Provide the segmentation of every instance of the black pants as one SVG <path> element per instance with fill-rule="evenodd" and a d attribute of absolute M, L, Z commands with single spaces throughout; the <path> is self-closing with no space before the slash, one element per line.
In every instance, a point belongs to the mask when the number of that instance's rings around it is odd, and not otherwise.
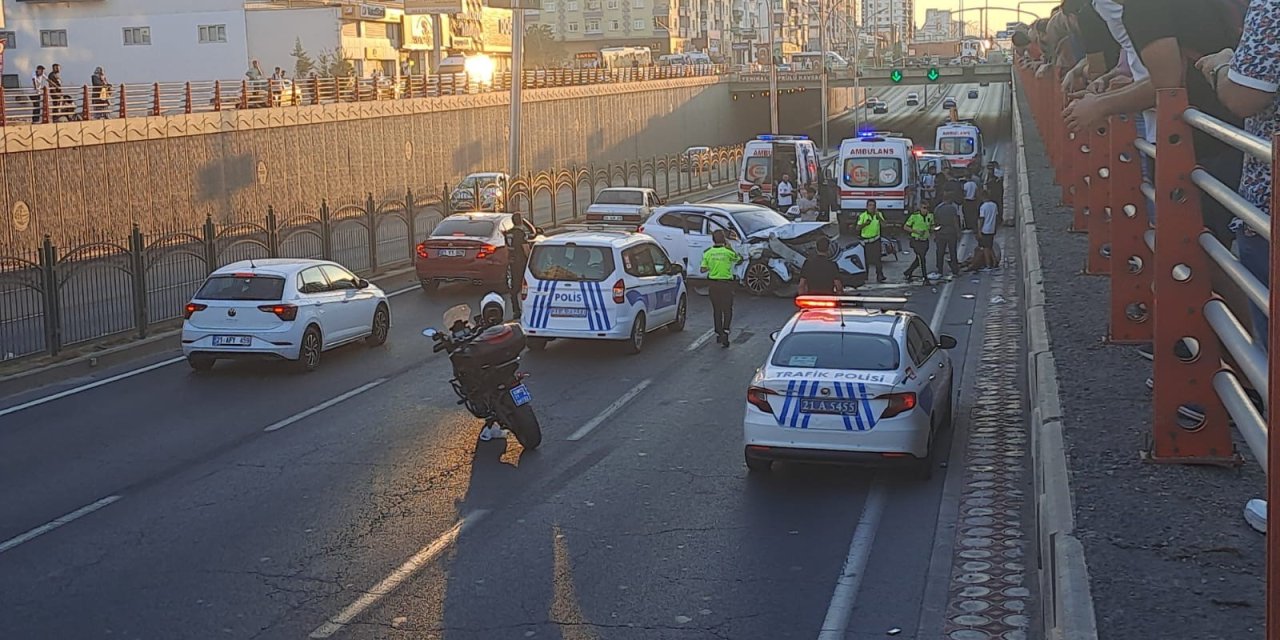
<path fill-rule="evenodd" d="M 927 278 L 929 273 L 927 266 L 926 256 L 930 246 L 930 240 L 911 239 L 910 245 L 915 256 L 915 258 L 910 266 L 905 273 L 909 278 L 913 275 L 918 267 L 921 271 L 923 277 Z"/>
<path fill-rule="evenodd" d="M 734 289 L 735 283 L 731 280 L 712 280 L 709 284 L 709 294 L 713 312 L 714 328 L 717 335 L 723 340 L 727 339 L 730 331 L 733 312 Z"/>
<path fill-rule="evenodd" d="M 949 255 L 949 264 L 952 275 L 958 276 L 960 270 L 957 255 L 957 249 L 958 239 L 954 237 L 942 236 L 937 236 L 935 239 L 935 260 L 939 274 L 942 274 L 944 262 L 944 256 Z"/>
<path fill-rule="evenodd" d="M 513 258 L 508 263 L 510 287 L 508 292 L 512 307 L 513 318 L 517 320 L 522 316 L 522 310 L 520 296 L 525 273 L 527 266 L 527 259 Z"/>
<path fill-rule="evenodd" d="M 880 237 L 873 240 L 862 240 L 867 267 L 869 277 L 872 266 L 874 266 L 879 279 L 884 279 L 884 275 L 882 261 L 882 246 Z"/>
<path fill-rule="evenodd" d="M 964 200 L 962 207 L 965 228 L 969 230 L 976 230 L 978 225 L 979 209 L 979 203 L 975 200 Z"/>

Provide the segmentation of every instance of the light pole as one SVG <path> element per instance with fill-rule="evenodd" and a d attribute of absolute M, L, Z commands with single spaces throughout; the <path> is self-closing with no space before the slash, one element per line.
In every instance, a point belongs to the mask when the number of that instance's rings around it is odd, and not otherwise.
<path fill-rule="evenodd" d="M 826 12 L 822 0 L 818 0 L 819 26 L 819 44 L 821 56 L 821 82 L 820 87 L 821 99 L 821 134 L 822 152 L 826 152 L 829 143 L 828 136 L 828 85 L 827 34 Z"/>
<path fill-rule="evenodd" d="M 523 50 L 525 31 L 525 19 L 523 3 L 519 0 L 512 0 L 512 79 L 510 93 L 510 121 L 508 173 L 512 178 L 518 177 L 520 170 L 521 110 L 522 112 L 521 96 L 523 72 Z"/>
<path fill-rule="evenodd" d="M 775 54 L 775 38 L 774 33 L 775 13 L 773 0 L 766 0 L 765 4 L 768 14 L 768 36 L 769 58 L 769 84 L 771 133 L 775 135 L 779 134 L 779 122 L 777 76 L 777 58 Z"/>

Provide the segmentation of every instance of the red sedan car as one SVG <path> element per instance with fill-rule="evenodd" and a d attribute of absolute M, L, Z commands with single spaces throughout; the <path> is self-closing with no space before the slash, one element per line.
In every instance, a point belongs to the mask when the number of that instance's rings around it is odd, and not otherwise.
<path fill-rule="evenodd" d="M 512 215 L 508 213 L 466 213 L 447 217 L 438 224 L 429 238 L 416 246 L 416 272 L 423 290 L 428 293 L 435 292 L 441 283 L 462 282 L 506 291 L 509 287 L 507 270 L 508 258 L 505 235 L 513 226 Z M 531 236 L 539 235 L 541 231 L 526 220 L 524 223 Z"/>

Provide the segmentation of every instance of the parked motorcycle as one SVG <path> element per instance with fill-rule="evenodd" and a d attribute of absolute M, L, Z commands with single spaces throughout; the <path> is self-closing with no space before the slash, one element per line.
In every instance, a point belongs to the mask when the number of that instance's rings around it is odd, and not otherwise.
<path fill-rule="evenodd" d="M 505 322 L 505 305 L 499 295 L 491 294 L 485 298 L 481 314 L 472 318 L 469 305 L 458 305 L 445 312 L 443 319 L 445 330 L 426 329 L 421 333 L 434 341 L 433 352 L 447 351 L 453 369 L 452 388 L 470 413 L 485 420 L 485 429 L 498 425 L 510 431 L 527 451 L 536 449 L 542 441 L 541 429 L 531 402 L 531 394 L 523 381 L 529 374 L 519 371 L 520 355 L 526 347 L 526 336 L 517 322 Z"/>

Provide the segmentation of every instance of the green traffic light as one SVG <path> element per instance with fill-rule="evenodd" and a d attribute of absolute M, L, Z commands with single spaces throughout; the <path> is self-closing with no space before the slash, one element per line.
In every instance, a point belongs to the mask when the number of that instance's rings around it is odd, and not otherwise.
<path fill-rule="evenodd" d="M 927 73 L 927 79 L 930 81 L 937 81 L 940 75 L 937 68 L 930 68 Z"/>
<path fill-rule="evenodd" d="M 903 75 L 902 71 L 898 69 L 892 70 L 890 78 L 895 83 L 899 83 L 903 80 Z"/>

